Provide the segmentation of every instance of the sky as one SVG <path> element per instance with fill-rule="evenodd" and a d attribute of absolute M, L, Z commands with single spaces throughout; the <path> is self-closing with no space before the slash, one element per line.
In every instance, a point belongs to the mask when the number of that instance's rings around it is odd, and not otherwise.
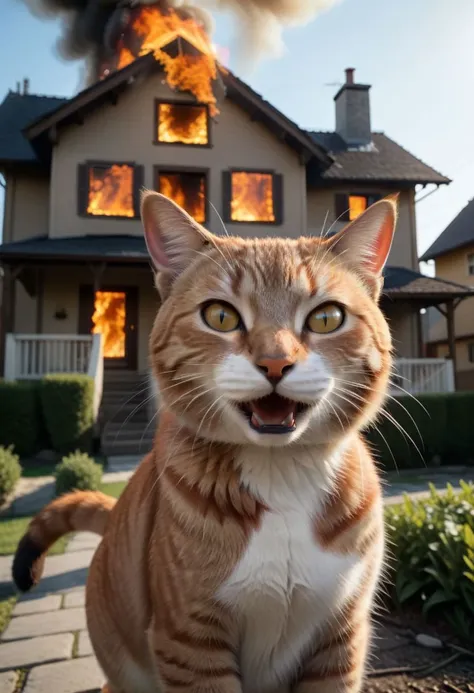
<path fill-rule="evenodd" d="M 453 180 L 417 204 L 418 247 L 421 254 L 474 195 L 474 52 L 472 48 L 474 32 L 474 0 L 340 0 L 334 7 L 305 26 L 288 29 L 284 34 L 286 49 L 281 57 L 261 62 L 244 73 L 236 55 L 232 17 L 216 14 L 215 44 L 229 49 L 231 69 L 289 117 L 306 129 L 334 130 L 334 95 L 343 80 L 345 67 L 356 67 L 356 81 L 371 85 L 372 130 L 383 132 L 431 166 Z M 81 63 L 67 62 L 59 57 L 55 45 L 60 33 L 59 21 L 39 19 L 31 15 L 21 0 L 1 0 L 0 29 L 0 99 L 24 77 L 30 77 L 30 92 L 71 97 L 81 88 Z M 419 199 L 430 189 L 418 193 Z"/>

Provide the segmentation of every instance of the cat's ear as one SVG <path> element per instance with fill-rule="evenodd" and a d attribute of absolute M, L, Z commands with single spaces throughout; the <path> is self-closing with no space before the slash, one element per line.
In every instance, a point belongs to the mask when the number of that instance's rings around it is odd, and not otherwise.
<path fill-rule="evenodd" d="M 213 235 L 193 219 L 189 214 L 173 201 L 160 193 L 149 191 L 143 191 L 141 199 L 141 215 L 147 248 L 156 270 L 165 273 L 171 281 L 188 267 L 202 248 Z"/>
<path fill-rule="evenodd" d="M 393 194 L 375 203 L 338 233 L 331 238 L 328 243 L 333 252 L 341 257 L 342 261 L 362 276 L 375 299 L 377 298 L 383 283 L 382 272 L 387 260 L 390 250 L 396 225 L 398 210 L 398 194 Z"/>

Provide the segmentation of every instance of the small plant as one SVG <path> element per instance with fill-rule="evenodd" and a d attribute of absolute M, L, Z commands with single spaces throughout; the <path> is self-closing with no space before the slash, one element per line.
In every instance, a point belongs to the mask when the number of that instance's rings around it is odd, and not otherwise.
<path fill-rule="evenodd" d="M 18 456 L 13 453 L 13 446 L 6 448 L 2 446 L 0 448 L 0 503 L 3 503 L 8 496 L 14 489 L 21 475 L 21 467 Z"/>
<path fill-rule="evenodd" d="M 461 482 L 461 492 L 456 494 L 449 484 L 446 493 L 441 496 L 432 484 L 429 499 L 414 502 L 406 496 L 403 505 L 386 509 L 386 524 L 390 550 L 395 558 L 393 596 L 398 605 L 410 603 L 420 607 L 425 617 L 437 616 L 447 621 L 458 636 L 468 641 L 474 639 L 474 484 Z"/>
<path fill-rule="evenodd" d="M 64 454 L 79 448 L 84 451 L 90 451 L 94 421 L 93 407 L 94 389 L 94 382 L 92 378 L 81 374 L 52 374 L 44 377 L 41 382 L 40 392 L 45 422 L 54 450 Z"/>
<path fill-rule="evenodd" d="M 56 484 L 55 488 L 57 496 L 73 490 L 98 490 L 101 482 L 102 474 L 102 467 L 86 454 L 78 450 L 63 459 L 57 466 L 55 472 Z"/>

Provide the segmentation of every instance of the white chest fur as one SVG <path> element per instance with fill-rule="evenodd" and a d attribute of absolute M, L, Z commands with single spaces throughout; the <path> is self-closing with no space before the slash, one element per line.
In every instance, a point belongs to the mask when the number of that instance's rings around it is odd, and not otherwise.
<path fill-rule="evenodd" d="M 243 557 L 228 580 L 219 591 L 218 597 L 234 609 L 241 629 L 241 665 L 244 693 L 273 693 L 287 690 L 284 684 L 290 680 L 315 635 L 331 613 L 335 612 L 358 587 L 362 568 L 356 556 L 338 555 L 325 551 L 316 541 L 313 529 L 314 515 L 321 507 L 331 481 L 331 465 L 314 466 L 314 460 L 293 460 L 279 451 L 267 451 L 267 460 L 250 455 L 241 461 L 243 481 L 254 491 L 258 493 L 269 509 L 265 514 L 259 529 L 253 536 Z"/>

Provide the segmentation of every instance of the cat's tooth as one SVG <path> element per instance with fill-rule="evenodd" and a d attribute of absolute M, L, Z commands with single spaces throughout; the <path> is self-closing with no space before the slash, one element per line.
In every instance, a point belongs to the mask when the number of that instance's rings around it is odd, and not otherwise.
<path fill-rule="evenodd" d="M 251 422 L 252 424 L 257 427 L 261 426 L 263 423 L 262 421 L 255 412 L 252 413 Z"/>
<path fill-rule="evenodd" d="M 289 427 L 293 425 L 294 423 L 294 418 L 293 413 L 290 413 L 281 423 L 280 425 Z"/>

